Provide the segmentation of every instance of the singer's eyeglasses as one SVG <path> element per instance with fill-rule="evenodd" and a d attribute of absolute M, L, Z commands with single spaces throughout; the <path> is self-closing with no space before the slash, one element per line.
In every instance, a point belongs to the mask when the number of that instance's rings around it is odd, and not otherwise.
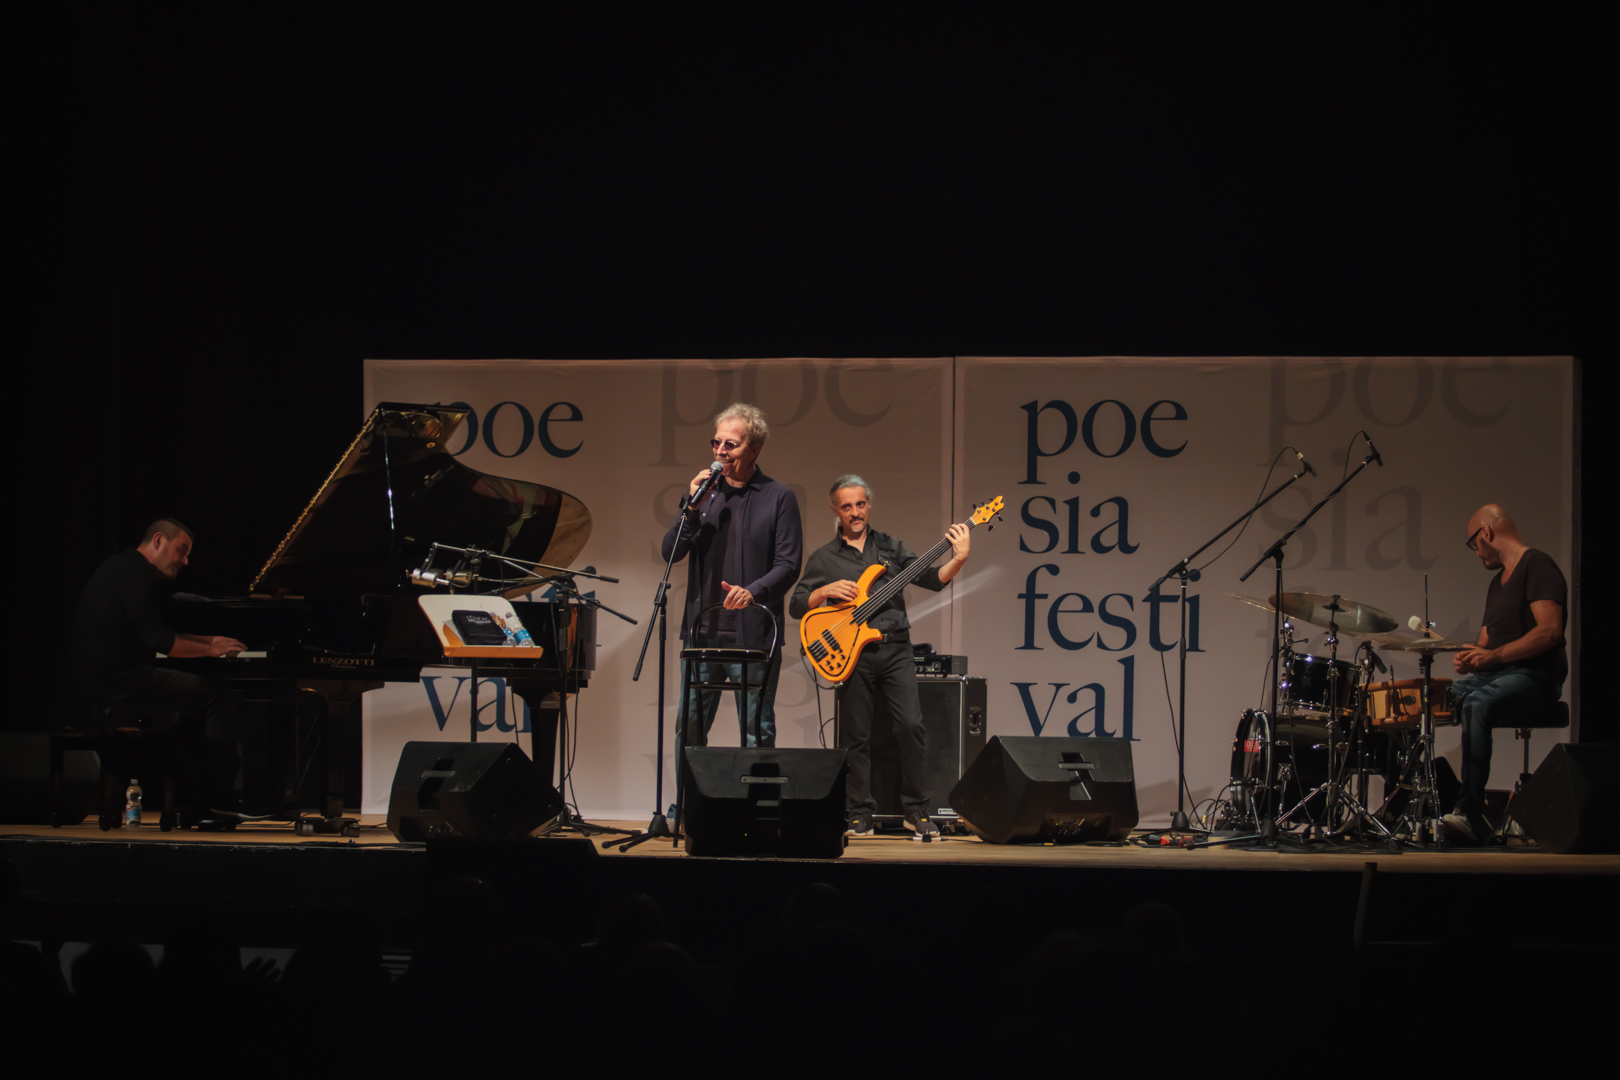
<path fill-rule="evenodd" d="M 1466 542 L 1467 548 L 1477 554 L 1476 539 L 1483 530 L 1485 526 L 1481 526 L 1472 533 Z"/>
<path fill-rule="evenodd" d="M 730 440 L 711 439 L 711 448 L 716 451 L 724 450 L 729 453 L 739 449 L 745 444 Z"/>

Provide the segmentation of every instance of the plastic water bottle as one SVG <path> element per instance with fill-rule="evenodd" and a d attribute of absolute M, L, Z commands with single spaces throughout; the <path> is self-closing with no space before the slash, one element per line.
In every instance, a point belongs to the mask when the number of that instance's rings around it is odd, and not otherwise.
<path fill-rule="evenodd" d="M 142 790 L 137 779 L 132 778 L 126 792 L 126 805 L 124 809 L 124 822 L 125 826 L 138 827 L 141 823 L 142 801 Z"/>
<path fill-rule="evenodd" d="M 522 624 L 519 618 L 514 614 L 506 619 L 506 627 L 508 634 L 508 644 L 523 647 L 535 647 L 532 637 Z"/>

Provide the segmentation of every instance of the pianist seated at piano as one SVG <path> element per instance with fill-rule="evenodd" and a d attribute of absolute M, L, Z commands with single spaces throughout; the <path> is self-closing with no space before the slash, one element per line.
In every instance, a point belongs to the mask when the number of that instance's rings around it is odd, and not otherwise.
<path fill-rule="evenodd" d="M 73 647 L 84 677 L 77 685 L 76 718 L 79 726 L 88 730 L 101 726 L 106 705 L 164 706 L 178 713 L 181 773 L 176 780 L 182 823 L 229 827 L 240 808 L 240 739 L 230 691 L 225 683 L 158 665 L 158 653 L 177 658 L 234 656 L 246 647 L 231 637 L 184 634 L 173 630 L 166 615 L 167 586 L 188 563 L 194 543 L 192 530 L 172 518 L 160 518 L 146 528 L 140 545 L 107 558 L 84 585 L 76 612 Z"/>

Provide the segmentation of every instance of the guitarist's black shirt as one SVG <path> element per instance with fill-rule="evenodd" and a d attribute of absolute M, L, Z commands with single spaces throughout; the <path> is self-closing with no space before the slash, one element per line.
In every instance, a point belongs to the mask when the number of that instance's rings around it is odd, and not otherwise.
<path fill-rule="evenodd" d="M 880 532 L 869 530 L 869 538 L 862 549 L 854 548 L 837 533 L 832 541 L 812 553 L 791 599 L 788 614 L 799 619 L 809 611 L 809 595 L 817 589 L 838 580 L 857 581 L 868 567 L 880 563 L 886 568 L 872 587 L 874 591 L 888 575 L 902 571 L 919 557 L 902 541 Z M 909 623 L 902 588 L 867 625 L 884 633 L 887 640 L 909 640 Z M 937 567 L 929 567 L 910 583 L 935 592 L 942 590 L 945 584 L 940 581 Z"/>

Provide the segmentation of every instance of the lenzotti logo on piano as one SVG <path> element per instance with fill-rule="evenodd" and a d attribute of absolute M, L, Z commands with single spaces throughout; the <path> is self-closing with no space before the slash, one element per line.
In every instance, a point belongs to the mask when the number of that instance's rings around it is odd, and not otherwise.
<path fill-rule="evenodd" d="M 368 667 L 375 666 L 375 660 L 371 658 L 341 657 L 314 657 L 314 663 L 337 667 Z"/>

